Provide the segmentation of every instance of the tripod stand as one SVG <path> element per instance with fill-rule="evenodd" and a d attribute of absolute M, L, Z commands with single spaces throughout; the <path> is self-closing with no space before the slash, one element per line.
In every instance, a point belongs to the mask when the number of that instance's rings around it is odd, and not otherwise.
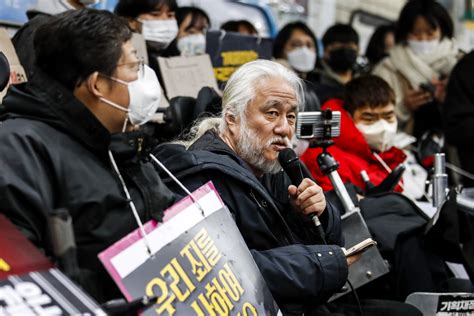
<path fill-rule="evenodd" d="M 342 230 L 345 240 L 346 247 L 352 246 L 372 236 L 371 235 L 365 221 L 362 216 L 359 208 L 355 206 L 338 172 L 339 164 L 328 151 L 328 148 L 335 143 L 330 138 L 339 136 L 340 132 L 340 113 L 334 113 L 328 110 L 321 113 L 318 121 L 312 125 L 308 122 L 311 114 L 308 113 L 306 120 L 299 129 L 300 134 L 306 134 L 305 138 L 309 140 L 311 148 L 322 148 L 322 152 L 316 158 L 317 163 L 322 173 L 328 176 L 338 197 L 342 204 L 346 214 L 341 216 L 342 222 Z M 389 270 L 382 257 L 379 251 L 376 247 L 372 247 L 364 253 L 360 259 L 349 267 L 349 280 L 355 289 L 389 272 Z M 346 285 L 346 290 L 332 296 L 330 300 L 333 300 L 350 292 Z"/>
<path fill-rule="evenodd" d="M 310 143 L 310 147 L 314 148 L 318 147 L 323 149 L 323 152 L 318 155 L 317 160 L 318 165 L 323 174 L 328 176 L 332 184 L 337 195 L 341 201 L 345 210 L 345 215 L 349 214 L 352 212 L 357 211 L 355 206 L 350 197 L 337 171 L 339 164 L 329 152 L 326 150 L 335 143 L 332 140 L 324 139 L 322 140 L 315 140 Z"/>

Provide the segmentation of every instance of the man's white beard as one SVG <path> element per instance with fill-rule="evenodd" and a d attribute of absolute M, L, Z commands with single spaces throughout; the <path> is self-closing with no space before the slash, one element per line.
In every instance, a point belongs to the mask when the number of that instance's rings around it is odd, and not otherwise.
<path fill-rule="evenodd" d="M 266 144 L 262 144 L 259 137 L 256 132 L 244 124 L 241 125 L 239 139 L 237 147 L 237 154 L 246 162 L 251 166 L 265 174 L 266 173 L 273 174 L 277 173 L 282 169 L 278 159 L 272 160 L 265 158 L 263 153 L 265 149 L 269 147 L 276 142 L 284 142 L 288 147 L 290 142 L 287 137 L 284 138 L 276 136 L 271 138 Z"/>

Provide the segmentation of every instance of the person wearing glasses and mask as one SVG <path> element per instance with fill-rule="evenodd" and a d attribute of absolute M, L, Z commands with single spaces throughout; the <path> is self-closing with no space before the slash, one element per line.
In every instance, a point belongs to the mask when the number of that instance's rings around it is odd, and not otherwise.
<path fill-rule="evenodd" d="M 306 24 L 299 22 L 294 22 L 286 25 L 280 30 L 275 39 L 273 47 L 273 56 L 277 62 L 294 71 L 303 81 L 305 85 L 305 98 L 304 111 L 317 111 L 320 107 L 320 102 L 312 82 L 306 80 L 310 74 L 315 69 L 317 58 L 317 41 L 316 37 Z"/>
<path fill-rule="evenodd" d="M 179 30 L 175 14 L 178 6 L 175 0 L 119 0 L 114 10 L 114 13 L 126 19 L 130 27 L 134 32 L 141 33 L 146 41 L 147 50 L 150 67 L 159 75 L 159 67 L 157 57 L 161 56 L 178 34 Z"/>
<path fill-rule="evenodd" d="M 398 129 L 419 138 L 426 131 L 434 128 L 439 130 L 442 126 L 439 106 L 444 103 L 445 89 L 450 72 L 461 56 L 456 44 L 453 39 L 454 34 L 452 21 L 446 9 L 438 2 L 431 0 L 411 0 L 405 5 L 400 14 L 395 33 L 396 46 L 390 51 L 389 56 L 384 59 L 374 68 L 373 73 L 385 79 L 395 91 L 396 99 L 396 112 L 399 124 Z"/>
<path fill-rule="evenodd" d="M 144 223 L 152 218 L 160 220 L 164 210 L 174 202 L 175 197 L 161 181 L 152 164 L 139 159 L 145 155 L 145 139 L 140 132 L 130 132 L 138 126 L 145 124 L 155 112 L 161 97 L 159 84 L 155 73 L 138 59 L 131 41 L 132 33 L 124 21 L 108 11 L 82 9 L 66 12 L 55 16 L 38 28 L 34 40 L 37 67 L 29 82 L 20 87 L 12 87 L 3 101 L 6 113 L 1 117 L 0 132 L 0 212 L 8 218 L 39 248 L 51 257 L 53 253 L 47 222 L 54 210 L 65 209 L 71 217 L 76 244 L 80 286 L 100 302 L 119 297 L 120 293 L 96 255 L 138 227 L 136 216 Z"/>
<path fill-rule="evenodd" d="M 100 0 L 58 0 L 54 1 L 48 0 L 38 0 L 34 6 L 27 10 L 26 14 L 29 21 L 25 24 L 17 31 L 12 39 L 15 49 L 21 64 L 25 70 L 28 78 L 32 75 L 35 54 L 34 52 L 33 41 L 34 34 L 37 28 L 44 23 L 53 15 L 59 14 L 69 10 L 74 10 L 96 5 L 102 1 Z"/>

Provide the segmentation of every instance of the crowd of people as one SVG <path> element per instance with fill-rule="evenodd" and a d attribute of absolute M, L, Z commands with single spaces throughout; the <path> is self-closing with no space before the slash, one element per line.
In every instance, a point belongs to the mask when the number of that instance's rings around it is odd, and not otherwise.
<path fill-rule="evenodd" d="M 320 42 L 305 22 L 292 22 L 282 27 L 273 42 L 273 60 L 256 60 L 244 64 L 232 74 L 220 96 L 220 113 L 200 120 L 187 128 L 189 132 L 170 142 L 160 143 L 148 129 L 162 99 L 166 98 L 157 57 L 193 56 L 206 54 L 206 32 L 213 26 L 207 12 L 195 7 L 178 7 L 176 0 L 119 0 L 113 13 L 89 8 L 94 1 L 68 0 L 39 1 L 36 8 L 28 12 L 29 21 L 11 38 L 28 78 L 27 83 L 10 87 L 0 106 L 0 211 L 45 254 L 55 260 L 48 220 L 54 210 L 66 209 L 71 217 L 76 242 L 79 273 L 70 277 L 99 302 L 105 302 L 122 296 L 97 257 L 99 253 L 151 218 L 161 222 L 165 210 L 183 197 L 181 188 L 146 158 L 152 152 L 191 192 L 211 180 L 228 208 L 273 296 L 284 315 L 359 315 L 359 304 L 366 315 L 422 315 L 418 309 L 402 302 L 413 292 L 473 292 L 473 281 L 455 279 L 446 264 L 445 249 L 432 247 L 425 233 L 429 219 L 421 215 L 414 201 L 426 199 L 425 182 L 431 168 L 410 145 L 432 130 L 446 133 L 448 143 L 456 147 L 463 168 L 474 173 L 472 141 L 474 130 L 471 124 L 474 102 L 469 75 L 474 64 L 472 52 L 465 55 L 456 46 L 452 22 L 445 8 L 435 0 L 410 0 L 405 4 L 395 25 L 384 25 L 375 31 L 365 54 L 370 62 L 368 66 L 360 63 L 359 35 L 350 24 L 335 24 L 326 30 Z M 391 267 L 390 274 L 361 288 L 361 301 L 356 303 L 350 295 L 328 302 L 346 283 L 349 266 L 359 259 L 361 255 L 344 256 L 341 217 L 346 211 L 333 191 L 334 185 L 316 160 L 323 150 L 299 141 L 299 154 L 313 177 L 293 185 L 278 161 L 279 152 L 296 144 L 295 130 L 299 112 L 326 110 L 341 112 L 341 134 L 327 150 L 339 163 L 339 174 L 354 203 L 359 206 L 382 255 Z M 257 29 L 247 20 L 225 22 L 221 28 L 227 32 L 237 32 L 245 36 L 258 36 Z M 409 174 L 388 188 L 380 187 L 392 170 L 405 163 Z M 138 34 L 144 37 L 148 64 L 138 55 L 132 40 Z M 309 216 L 315 213 L 321 221 L 325 236 L 323 241 Z M 463 183 L 469 187 L 473 179 L 464 179 Z"/>

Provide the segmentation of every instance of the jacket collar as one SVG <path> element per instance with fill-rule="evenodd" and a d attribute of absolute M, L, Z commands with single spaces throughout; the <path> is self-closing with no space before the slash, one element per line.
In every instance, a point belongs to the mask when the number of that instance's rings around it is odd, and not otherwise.
<path fill-rule="evenodd" d="M 249 165 L 238 156 L 218 135 L 216 131 L 209 130 L 202 136 L 187 150 L 182 145 L 172 144 L 167 144 L 159 145 L 154 152 L 170 170 L 178 177 L 183 177 L 188 174 L 192 174 L 198 170 L 209 169 L 218 169 L 228 175 L 248 184 L 258 191 L 261 195 L 266 197 L 272 203 L 272 199 L 264 187 L 262 183 L 253 173 Z M 266 177 L 272 175 L 264 175 Z"/>
<path fill-rule="evenodd" d="M 271 194 L 265 187 L 263 183 L 268 181 L 269 177 L 276 176 L 265 174 L 261 180 L 257 179 L 247 164 L 218 136 L 217 132 L 211 130 L 207 132 L 202 136 L 187 150 L 182 145 L 172 144 L 163 144 L 158 146 L 154 153 L 178 178 L 185 177 L 200 172 L 204 173 L 208 170 L 219 170 L 223 174 L 244 183 L 266 200 L 276 216 L 280 219 L 288 234 L 291 238 L 296 240 L 281 213 Z M 160 176 L 166 179 L 166 175 L 160 172 Z"/>
<path fill-rule="evenodd" d="M 244 160 L 239 157 L 235 151 L 230 148 L 218 134 L 216 130 L 209 130 L 192 145 L 188 150 L 206 150 L 214 153 L 219 154 L 225 155 L 229 157 L 242 167 L 249 171 L 249 172 L 253 174 L 252 169 Z"/>

